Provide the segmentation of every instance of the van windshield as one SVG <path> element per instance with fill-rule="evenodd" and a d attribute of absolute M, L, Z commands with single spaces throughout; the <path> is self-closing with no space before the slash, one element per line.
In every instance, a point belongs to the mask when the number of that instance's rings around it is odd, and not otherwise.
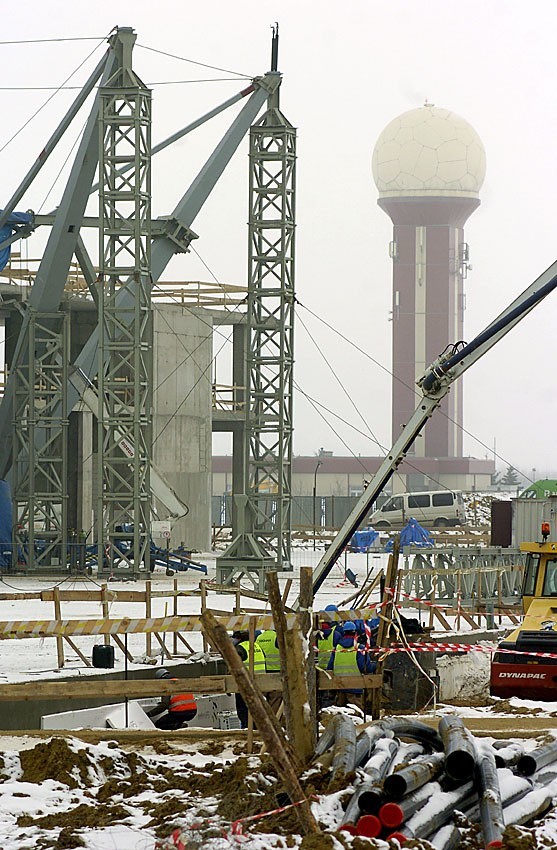
<path fill-rule="evenodd" d="M 403 506 L 403 502 L 402 497 L 398 496 L 390 499 L 384 504 L 381 510 L 385 512 L 393 511 L 398 510 L 402 510 Z"/>

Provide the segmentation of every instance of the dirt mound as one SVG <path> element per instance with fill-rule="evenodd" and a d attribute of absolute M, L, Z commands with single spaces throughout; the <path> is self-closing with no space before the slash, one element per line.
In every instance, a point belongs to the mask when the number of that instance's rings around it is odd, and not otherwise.
<path fill-rule="evenodd" d="M 95 774 L 93 764 L 85 748 L 76 751 L 69 746 L 66 740 L 60 737 L 56 737 L 47 742 L 36 745 L 33 749 L 21 751 L 20 756 L 21 767 L 23 772 L 22 781 L 39 784 L 47 779 L 55 780 L 66 785 L 72 789 L 91 786 L 91 776 Z"/>

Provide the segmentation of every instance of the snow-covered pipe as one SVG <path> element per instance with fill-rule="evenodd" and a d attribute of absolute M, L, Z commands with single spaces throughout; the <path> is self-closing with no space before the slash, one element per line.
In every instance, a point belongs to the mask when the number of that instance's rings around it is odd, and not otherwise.
<path fill-rule="evenodd" d="M 396 829 L 409 819 L 416 812 L 425 805 L 432 796 L 441 792 L 441 787 L 438 782 L 430 782 L 403 798 L 400 802 L 391 801 L 383 804 L 379 810 L 378 816 L 382 824 L 389 829 Z"/>
<path fill-rule="evenodd" d="M 503 810 L 498 774 L 495 762 L 494 753 L 491 747 L 477 745 L 476 750 L 477 767 L 476 772 L 476 781 L 479 799 L 480 816 L 483 834 L 486 848 L 496 848 L 502 846 L 502 837 L 504 829 Z"/>
<path fill-rule="evenodd" d="M 436 753 L 422 758 L 386 777 L 384 781 L 384 788 L 386 796 L 395 800 L 400 800 L 407 794 L 424 785 L 440 773 L 443 769 L 445 757 L 445 753 Z"/>
<path fill-rule="evenodd" d="M 362 814 L 375 814 L 379 808 L 382 798 L 382 780 L 390 767 L 398 749 L 399 741 L 387 738 L 378 742 L 374 753 L 364 766 L 364 777 L 355 789 L 354 793 L 349 802 L 340 825 L 356 823 Z"/>
<path fill-rule="evenodd" d="M 443 716 L 439 723 L 439 733 L 444 745 L 445 753 L 445 769 L 447 774 L 452 780 L 465 782 L 472 779 L 476 761 L 476 752 L 473 739 L 460 717 L 454 716 Z"/>
<path fill-rule="evenodd" d="M 439 793 L 410 818 L 408 822 L 398 831 L 392 833 L 387 837 L 391 839 L 396 838 L 401 844 L 413 838 L 424 838 L 444 826 L 451 818 L 455 810 L 464 801 L 472 800 L 475 793 L 473 783 L 469 782 L 452 791 Z"/>
<path fill-rule="evenodd" d="M 557 761 L 557 738 L 550 743 L 539 747 L 521 756 L 517 763 L 516 771 L 519 775 L 526 776 L 530 776 L 543 767 L 553 762 Z"/>

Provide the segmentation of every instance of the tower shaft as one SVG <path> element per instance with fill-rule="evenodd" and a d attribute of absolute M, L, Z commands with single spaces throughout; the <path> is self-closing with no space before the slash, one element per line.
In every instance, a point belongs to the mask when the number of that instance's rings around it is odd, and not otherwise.
<path fill-rule="evenodd" d="M 465 300 L 464 283 L 467 267 L 468 249 L 464 239 L 463 224 L 480 202 L 475 198 L 380 198 L 378 203 L 392 219 L 394 227 L 391 254 L 393 261 L 393 363 L 392 436 L 393 442 L 398 438 L 401 429 L 413 413 L 420 397 L 415 382 L 445 348 L 463 338 Z M 462 430 L 463 408 L 462 389 L 459 383 L 444 401 L 441 409 L 444 414 L 435 418 L 415 445 L 415 455 L 425 457 L 461 457 L 463 451 Z"/>

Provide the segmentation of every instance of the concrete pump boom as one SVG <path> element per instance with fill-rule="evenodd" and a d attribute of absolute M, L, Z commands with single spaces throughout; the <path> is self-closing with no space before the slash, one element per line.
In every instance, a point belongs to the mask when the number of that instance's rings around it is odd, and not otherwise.
<path fill-rule="evenodd" d="M 449 391 L 453 382 L 488 351 L 557 286 L 557 260 L 519 296 L 489 325 L 468 344 L 457 344 L 437 359 L 417 382 L 421 389 L 423 396 L 415 411 L 349 515 L 314 570 L 313 589 L 317 592 L 351 538 L 370 512 L 372 506 L 397 468 L 401 463 L 428 420 Z"/>

